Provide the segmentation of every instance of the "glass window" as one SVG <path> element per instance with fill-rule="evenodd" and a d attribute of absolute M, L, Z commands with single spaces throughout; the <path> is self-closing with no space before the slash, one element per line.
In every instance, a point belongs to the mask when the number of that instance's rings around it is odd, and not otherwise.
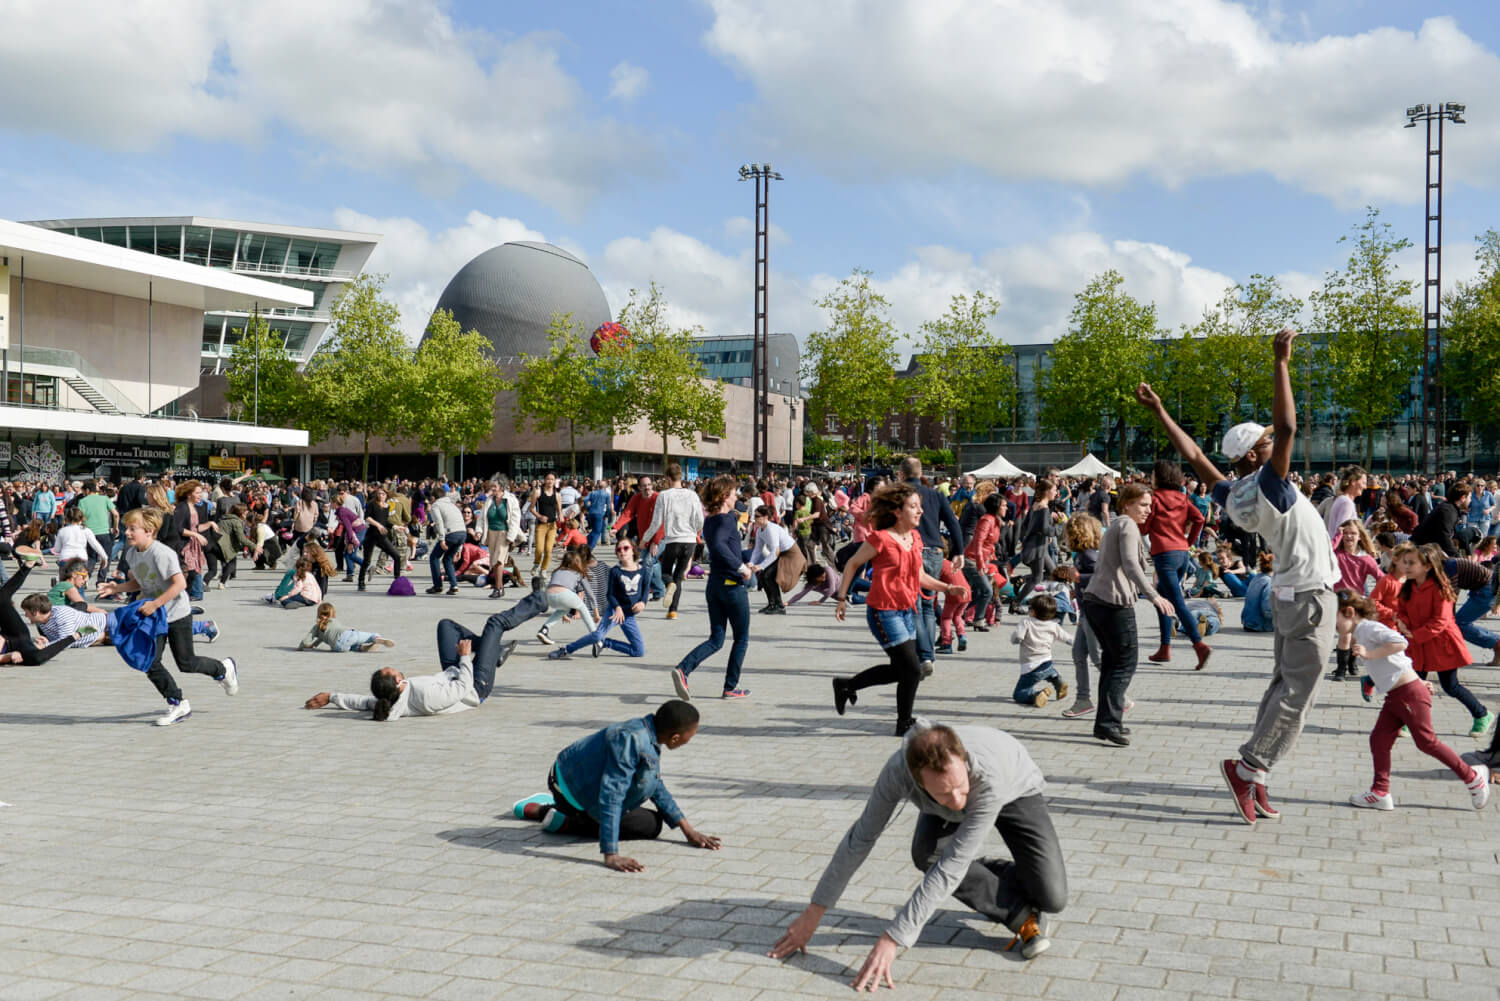
<path fill-rule="evenodd" d="M 316 245 L 313 256 L 312 267 L 320 271 L 331 271 L 335 268 L 340 250 L 340 244 L 320 243 Z"/>
<path fill-rule="evenodd" d="M 102 242 L 119 247 L 127 247 L 127 236 L 126 227 L 122 226 L 104 227 L 102 231 Z"/>
<path fill-rule="evenodd" d="M 302 240 L 292 240 L 290 254 L 287 261 L 287 269 L 303 272 L 312 266 L 317 245 L 314 241 Z"/>
<path fill-rule="evenodd" d="M 184 241 L 183 258 L 185 262 L 206 266 L 208 262 L 211 234 L 211 230 L 206 227 L 186 227 Z"/>
<path fill-rule="evenodd" d="M 237 257 L 237 265 L 252 268 L 258 266 L 264 242 L 263 238 L 257 234 L 251 233 L 243 233 L 240 238 L 240 244 Z"/>
<path fill-rule="evenodd" d="M 98 242 L 102 242 L 102 235 L 100 227 L 95 226 L 91 227 L 79 227 L 76 232 L 77 236 Z"/>
<path fill-rule="evenodd" d="M 133 226 L 129 228 L 129 249 L 151 253 L 155 253 L 155 227 L 147 226 Z"/>
<path fill-rule="evenodd" d="M 285 338 L 284 344 L 287 352 L 295 356 L 300 355 L 305 348 L 310 330 L 310 324 L 293 324 L 277 325 L 278 332 Z"/>
<path fill-rule="evenodd" d="M 181 259 L 181 247 L 182 227 L 174 226 L 162 226 L 156 228 L 156 255 L 175 259 Z"/>
<path fill-rule="evenodd" d="M 284 237 L 266 236 L 262 235 L 257 238 L 262 242 L 263 250 L 260 260 L 260 266 L 262 270 L 279 271 L 283 268 L 290 241 Z"/>
<path fill-rule="evenodd" d="M 233 262 L 238 233 L 231 230 L 213 230 L 210 248 L 209 265 L 218 268 L 230 268 Z"/>

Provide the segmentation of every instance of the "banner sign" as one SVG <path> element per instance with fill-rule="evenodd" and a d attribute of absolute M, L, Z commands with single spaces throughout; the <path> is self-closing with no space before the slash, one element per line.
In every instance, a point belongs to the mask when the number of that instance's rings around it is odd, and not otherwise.
<path fill-rule="evenodd" d="M 12 450 L 12 444 L 8 441 L 0 442 L 0 465 L 7 465 L 11 462 Z"/>
<path fill-rule="evenodd" d="M 172 447 L 172 463 L 174 467 L 183 467 L 188 465 L 189 461 L 189 451 L 187 443 L 174 443 Z"/>
<path fill-rule="evenodd" d="M 213 471 L 236 472 L 241 471 L 243 467 L 243 460 L 238 457 L 219 456 L 208 456 L 208 468 Z"/>
<path fill-rule="evenodd" d="M 130 463 L 165 462 L 172 457 L 172 450 L 166 445 L 137 445 L 125 443 L 105 443 L 72 441 L 69 448 L 71 458 L 91 460 L 101 463 L 115 462 L 120 463 Z"/>
<path fill-rule="evenodd" d="M 0 350 L 9 350 L 9 310 L 10 294 L 9 269 L 7 265 L 0 263 Z"/>

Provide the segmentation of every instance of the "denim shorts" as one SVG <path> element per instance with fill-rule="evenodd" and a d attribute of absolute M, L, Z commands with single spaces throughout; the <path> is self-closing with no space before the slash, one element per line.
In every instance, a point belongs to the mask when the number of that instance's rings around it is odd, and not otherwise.
<path fill-rule="evenodd" d="M 884 610 L 872 608 L 867 605 L 866 610 L 868 627 L 882 649 L 890 649 L 910 640 L 917 639 L 915 613 L 913 609 L 897 610 Z"/>

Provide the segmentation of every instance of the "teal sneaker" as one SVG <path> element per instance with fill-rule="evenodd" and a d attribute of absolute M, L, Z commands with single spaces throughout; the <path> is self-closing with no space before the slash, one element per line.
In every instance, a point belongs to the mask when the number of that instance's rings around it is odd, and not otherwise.
<path fill-rule="evenodd" d="M 1493 729 L 1495 722 L 1495 715 L 1491 712 L 1486 712 L 1486 714 L 1474 720 L 1469 735 L 1476 740 L 1482 739 Z"/>
<path fill-rule="evenodd" d="M 536 794 L 516 802 L 511 809 L 515 819 L 538 820 L 543 808 L 552 808 L 555 804 L 554 796 L 545 792 Z"/>

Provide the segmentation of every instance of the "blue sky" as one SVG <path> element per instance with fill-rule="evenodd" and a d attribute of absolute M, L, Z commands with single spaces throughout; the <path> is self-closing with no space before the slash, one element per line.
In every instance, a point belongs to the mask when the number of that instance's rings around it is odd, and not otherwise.
<path fill-rule="evenodd" d="M 1402 235 L 1421 243 L 1421 138 L 1401 128 L 1401 108 L 1418 100 L 1466 100 L 1471 122 L 1450 134 L 1446 274 L 1469 273 L 1473 235 L 1500 224 L 1500 112 L 1483 101 L 1500 90 L 1500 15 L 1490 3 L 1320 2 L 864 0 L 650 0 L 628 5 L 269 0 L 255 5 L 0 1 L 9 29 L 0 40 L 0 82 L 17 98 L 0 105 L 0 217 L 17 219 L 176 213 L 375 230 L 386 238 L 371 267 L 386 272 L 410 332 L 418 332 L 448 277 L 471 257 L 503 239 L 547 238 L 588 259 L 617 309 L 627 289 L 657 280 L 683 323 L 726 334 L 749 328 L 751 188 L 734 177 L 740 162 L 768 159 L 787 177 L 773 189 L 772 327 L 802 334 L 822 323 L 813 301 L 856 266 L 872 270 L 904 335 L 941 312 L 951 294 L 984 289 L 1003 301 L 996 325 L 1013 340 L 1045 339 L 1064 330 L 1073 292 L 1104 267 L 1121 269 L 1132 292 L 1157 303 L 1164 326 L 1191 320 L 1228 285 L 1259 271 L 1305 295 L 1343 255 L 1335 240 L 1376 204 Z M 1401 259 L 1420 278 L 1421 254 Z"/>

